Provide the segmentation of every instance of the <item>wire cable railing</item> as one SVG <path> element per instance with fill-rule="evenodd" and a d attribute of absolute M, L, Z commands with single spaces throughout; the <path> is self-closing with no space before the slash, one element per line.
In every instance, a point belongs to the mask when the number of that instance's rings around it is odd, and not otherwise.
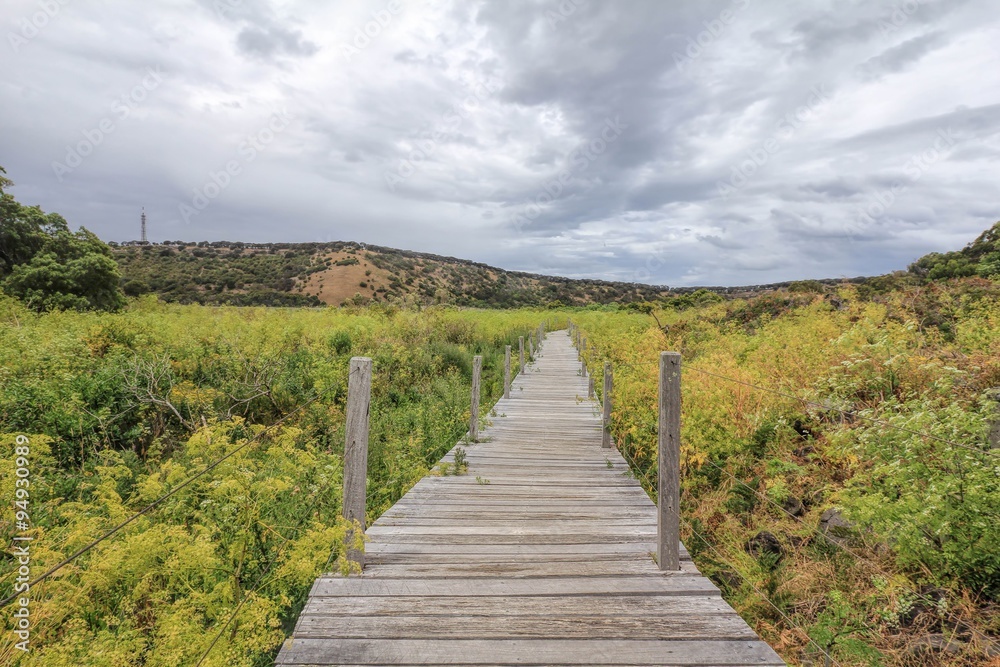
<path fill-rule="evenodd" d="M 1000 459 L 1000 451 L 989 449 L 985 442 L 982 447 L 978 447 L 961 443 L 929 433 L 897 425 L 882 419 L 865 415 L 860 411 L 843 409 L 836 406 L 797 396 L 793 394 L 771 388 L 761 386 L 742 380 L 730 377 L 711 371 L 688 365 L 684 370 L 698 373 L 750 388 L 759 391 L 777 396 L 823 410 L 836 412 L 849 419 L 858 419 L 876 425 L 888 428 L 914 436 L 928 439 L 957 448 L 966 450 Z M 614 364 L 614 368 L 634 368 L 652 366 L 659 363 L 655 361 L 651 361 L 619 364 Z"/>
<path fill-rule="evenodd" d="M 56 564 L 40 575 L 28 582 L 28 587 L 34 587 L 90 551 L 157 507 L 196 481 L 214 470 L 237 454 L 260 442 L 265 436 L 317 401 L 334 388 L 332 386 L 314 396 L 267 426 L 245 442 L 215 460 L 187 478 L 142 508 Z M 0 608 L 5 607 L 17 598 L 19 594 L 15 593 L 0 601 Z"/>

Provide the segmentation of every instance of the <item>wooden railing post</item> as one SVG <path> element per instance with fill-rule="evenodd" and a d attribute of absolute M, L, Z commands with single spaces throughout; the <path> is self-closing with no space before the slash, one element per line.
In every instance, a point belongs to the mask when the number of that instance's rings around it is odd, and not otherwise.
<path fill-rule="evenodd" d="M 471 442 L 478 442 L 479 434 L 479 411 L 481 374 L 483 357 L 479 355 L 475 355 L 473 361 L 473 372 L 471 394 L 471 412 L 469 433 Z"/>
<path fill-rule="evenodd" d="M 681 354 L 672 352 L 662 352 L 660 356 L 659 385 L 658 450 L 658 534 L 657 559 L 660 571 L 679 571 L 680 515 L 679 499 L 680 491 L 680 462 Z"/>
<path fill-rule="evenodd" d="M 529 349 L 529 359 L 533 359 L 535 354 L 535 349 L 533 341 L 533 334 L 531 334 L 528 339 Z"/>
<path fill-rule="evenodd" d="M 603 431 L 602 448 L 611 448 L 611 443 L 610 422 L 611 418 L 613 382 L 612 368 L 610 362 L 605 362 L 604 367 L 603 406 L 603 421 L 604 427 Z"/>
<path fill-rule="evenodd" d="M 585 354 L 587 348 L 587 344 L 585 339 L 581 341 L 580 355 L 581 363 L 581 374 L 583 377 L 587 377 L 587 368 Z"/>
<path fill-rule="evenodd" d="M 365 357 L 355 357 L 350 360 L 350 369 L 348 381 L 348 398 L 346 414 L 346 435 L 344 457 L 343 490 L 343 517 L 349 521 L 358 521 L 363 532 L 366 527 L 366 489 L 371 385 L 372 359 Z M 349 548 L 347 558 L 354 562 L 364 569 L 364 551 Z M 354 538 L 353 528 L 346 537 L 348 545 Z"/>
<path fill-rule="evenodd" d="M 518 370 L 519 374 L 524 374 L 525 363 L 524 336 L 519 336 L 519 366 Z"/>
<path fill-rule="evenodd" d="M 593 375 L 590 375 L 588 383 L 588 398 L 592 400 L 595 396 L 595 380 Z"/>
<path fill-rule="evenodd" d="M 507 345 L 505 349 L 504 384 L 504 399 L 510 399 L 511 372 L 511 346 Z"/>

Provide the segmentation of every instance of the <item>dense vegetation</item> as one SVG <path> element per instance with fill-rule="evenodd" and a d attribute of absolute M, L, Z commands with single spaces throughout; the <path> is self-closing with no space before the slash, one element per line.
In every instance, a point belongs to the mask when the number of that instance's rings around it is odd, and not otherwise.
<path fill-rule="evenodd" d="M 245 251 L 243 244 L 226 245 L 194 244 L 130 246 L 116 249 L 115 256 L 122 271 L 124 292 L 132 297 L 155 292 L 165 301 L 186 304 L 260 305 L 279 306 L 320 306 L 318 299 L 291 292 L 297 280 L 309 275 L 311 270 L 324 267 L 314 259 L 314 249 L 304 248 L 300 250 L 284 247 L 273 247 L 263 252 Z"/>
<path fill-rule="evenodd" d="M 302 292 L 308 278 L 334 267 L 358 263 L 358 256 L 382 271 L 383 285 L 362 275 L 362 283 L 350 285 L 349 298 L 356 306 L 374 302 L 429 305 L 448 304 L 469 307 L 512 308 L 641 301 L 662 297 L 666 288 L 638 284 L 580 279 L 570 279 L 507 271 L 474 262 L 439 256 L 345 242 L 297 244 L 190 243 L 172 242 L 168 244 L 113 246 L 122 273 L 125 292 L 131 296 L 154 293 L 169 302 L 240 305 L 321 305 L 318 297 Z M 338 252 L 350 256 L 340 259 L 330 257 Z"/>
<path fill-rule="evenodd" d="M 177 493 L 32 591 L 32 653 L 23 656 L 15 647 L 8 614 L 0 640 L 0 664 L 46 665 L 192 665 L 220 638 L 204 665 L 267 665 L 290 630 L 314 577 L 334 566 L 343 551 L 344 523 L 339 519 L 348 359 L 355 354 L 374 358 L 369 497 L 370 520 L 381 514 L 458 441 L 467 428 L 472 355 L 484 355 L 483 403 L 490 404 L 501 392 L 503 347 L 535 328 L 543 314 L 530 311 L 486 313 L 437 308 L 418 313 L 386 307 L 352 310 L 217 308 L 169 305 L 147 296 L 119 314 L 58 312 L 36 315 L 13 299 L 0 299 L 0 498 L 15 497 L 15 434 L 27 434 L 31 444 L 32 571 L 35 576 L 170 491 Z M 0 561 L 0 596 L 11 594 L 18 563 L 7 550 Z M 0 521 L 7 545 L 15 531 L 10 511 Z M 185 487 L 184 482 L 227 453 L 233 455 Z"/>
<path fill-rule="evenodd" d="M 62 312 L 37 315 L 10 299 L 0 303 L 0 444 L 9 452 L 16 432 L 31 437 L 36 573 L 88 542 L 229 451 L 237 453 L 35 590 L 36 652 L 23 665 L 161 664 L 194 661 L 220 636 L 206 665 L 267 665 L 292 624 L 316 573 L 336 566 L 346 527 L 338 519 L 347 360 L 364 353 L 376 359 L 369 514 L 373 520 L 425 473 L 465 430 L 471 356 L 485 354 L 486 397 L 499 394 L 501 348 L 545 318 L 556 327 L 569 315 L 586 332 L 591 369 L 610 359 L 616 368 L 612 435 L 649 490 L 655 486 L 655 358 L 662 348 L 684 353 L 683 539 L 704 572 L 720 584 L 730 602 L 793 664 L 821 661 L 821 649 L 844 665 L 977 665 L 998 648 L 1000 579 L 1000 483 L 996 391 L 1000 383 L 1000 285 L 977 277 L 866 294 L 857 286 L 804 285 L 751 299 L 726 301 L 707 291 L 651 303 L 554 311 L 466 311 L 388 307 L 282 310 L 168 305 L 146 296 L 121 314 Z M 12 457 L 4 454 L 0 494 L 13 494 Z M 0 575 L 0 595 L 10 591 L 15 561 L 7 556 Z M 702 373 L 698 369 L 782 392 L 775 394 Z M 18 659 L 7 633 L 0 660 Z"/>
<path fill-rule="evenodd" d="M 589 342 L 588 356 L 600 388 L 603 359 L 614 365 L 613 436 L 649 490 L 655 489 L 656 359 L 660 349 L 683 352 L 683 536 L 700 567 L 722 587 L 729 600 L 788 661 L 823 661 L 822 649 L 843 665 L 981 665 L 1000 656 L 1000 465 L 1000 284 L 975 277 L 863 296 L 858 286 L 776 293 L 749 300 L 679 304 L 646 304 L 630 314 L 597 309 L 572 315 Z"/>
<path fill-rule="evenodd" d="M 3 175 L 5 171 L 0 166 L 0 291 L 16 297 L 36 311 L 63 309 L 87 310 L 91 309 L 116 310 L 124 305 L 124 297 L 119 287 L 120 275 L 107 245 L 86 229 L 71 232 L 65 219 L 57 214 L 45 214 L 39 207 L 22 205 L 6 191 L 13 183 Z"/>
<path fill-rule="evenodd" d="M 1000 221 L 960 251 L 941 253 L 930 253 L 909 266 L 909 272 L 926 280 L 935 280 L 973 276 L 988 278 L 1000 275 Z"/>

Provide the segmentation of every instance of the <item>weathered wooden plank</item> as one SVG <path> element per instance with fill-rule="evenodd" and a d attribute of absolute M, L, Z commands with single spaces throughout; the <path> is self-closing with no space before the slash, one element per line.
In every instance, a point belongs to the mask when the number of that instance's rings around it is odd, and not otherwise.
<path fill-rule="evenodd" d="M 619 639 L 642 640 L 687 639 L 756 640 L 756 635 L 742 620 L 732 614 L 720 614 L 718 607 L 702 613 L 694 610 L 668 616 L 611 616 L 604 614 L 571 617 L 562 615 L 532 616 L 495 616 L 486 624 L 480 615 L 453 616 L 444 621 L 436 616 L 353 617 L 304 616 L 298 632 L 300 638 L 359 639 L 501 639 L 510 638 L 533 639 Z"/>
<path fill-rule="evenodd" d="M 463 525 L 455 527 L 455 518 L 465 519 L 460 512 L 455 512 L 453 516 L 446 518 L 429 518 L 426 514 L 410 517 L 382 518 L 371 530 L 380 529 L 384 527 L 423 529 L 436 529 L 445 532 L 477 530 L 485 530 L 492 528 L 514 532 L 520 530 L 543 532 L 547 534 L 554 532 L 591 532 L 595 530 L 616 527 L 621 523 L 614 520 L 597 516 L 575 518 L 569 517 L 557 517 L 551 513 L 538 519 L 527 519 L 498 513 L 491 516 L 478 513 L 474 521 L 466 521 Z M 628 519 L 627 526 L 631 528 L 641 527 L 655 530 L 656 524 L 654 517 L 644 516 L 634 516 Z M 557 524 L 552 522 L 558 520 Z"/>
<path fill-rule="evenodd" d="M 717 593 L 718 589 L 703 577 L 676 572 L 669 576 L 658 576 L 655 572 L 647 576 L 622 579 L 611 577 L 553 577 L 525 580 L 497 578 L 489 579 L 442 579 L 386 580 L 363 577 L 320 577 L 315 583 L 311 593 L 313 597 L 345 597 L 386 596 L 400 597 L 421 596 L 525 596 L 646 594 L 651 595 L 684 595 Z"/>
<path fill-rule="evenodd" d="M 518 664 L 522 663 L 553 665 L 583 664 L 592 665 L 784 665 L 764 642 L 740 640 L 727 641 L 655 640 L 642 641 L 620 640 L 474 640 L 354 640 L 295 639 L 288 641 L 276 664 L 340 665 L 347 663 L 362 665 L 393 665 Z"/>
<path fill-rule="evenodd" d="M 655 548 L 655 542 L 651 540 L 640 542 L 619 542 L 596 544 L 592 543 L 572 544 L 500 544 L 494 545 L 472 544 L 409 544 L 372 542 L 367 545 L 367 553 L 376 554 L 404 553 L 415 554 L 459 554 L 504 556 L 542 554 L 549 555 L 572 554 L 622 554 L 626 553 L 645 554 L 651 558 Z"/>
<path fill-rule="evenodd" d="M 647 576 L 656 571 L 648 560 L 644 558 L 628 560 L 617 559 L 604 561 L 598 560 L 551 562 L 464 562 L 397 564 L 382 564 L 365 572 L 365 578 L 400 578 L 411 579 L 434 578 L 492 578 L 498 576 L 510 578 L 541 578 L 555 576 L 591 576 L 596 577 L 613 576 L 624 579 L 634 576 Z M 690 574 L 699 574 L 698 570 L 690 560 L 681 560 L 681 571 Z"/>
<path fill-rule="evenodd" d="M 607 595 L 547 596 L 442 596 L 408 597 L 375 596 L 371 597 L 310 597 L 303 612 L 303 617 L 310 616 L 458 616 L 468 615 L 493 616 L 515 615 L 524 616 L 547 616 L 558 610 L 559 615 L 569 617 L 604 615 L 611 616 L 669 617 L 692 613 L 724 613 L 729 607 L 720 595 L 692 594 L 688 595 Z"/>
<path fill-rule="evenodd" d="M 656 538 L 655 528 L 643 533 L 562 534 L 545 535 L 541 534 L 484 534 L 480 533 L 464 534 L 414 534 L 402 533 L 373 535 L 369 544 L 374 545 L 390 544 L 401 547 L 410 546 L 431 549 L 439 547 L 459 547 L 472 546 L 485 548 L 502 547 L 540 548 L 544 549 L 568 546 L 603 548 L 627 544 L 636 544 L 643 545 L 651 551 L 654 547 Z"/>
<path fill-rule="evenodd" d="M 542 523 L 532 526 L 516 521 L 510 521 L 488 525 L 481 525 L 478 518 L 474 521 L 468 521 L 461 525 L 428 526 L 424 525 L 374 525 L 369 530 L 369 536 L 393 537 L 397 535 L 472 536 L 490 536 L 511 535 L 520 537 L 529 536 L 580 535 L 601 535 L 605 534 L 655 536 L 656 528 L 655 521 L 629 522 L 596 521 L 576 522 L 565 521 L 555 525 Z"/>
<path fill-rule="evenodd" d="M 581 563 L 608 561 L 632 560 L 656 567 L 649 552 L 618 553 L 614 552 L 604 553 L 550 553 L 540 552 L 526 553 L 490 554 L 403 552 L 398 552 L 378 553 L 369 552 L 370 562 L 381 564 L 412 564 L 416 563 L 441 564 L 475 563 L 480 564 L 514 564 L 529 563 L 534 564 L 574 562 Z"/>

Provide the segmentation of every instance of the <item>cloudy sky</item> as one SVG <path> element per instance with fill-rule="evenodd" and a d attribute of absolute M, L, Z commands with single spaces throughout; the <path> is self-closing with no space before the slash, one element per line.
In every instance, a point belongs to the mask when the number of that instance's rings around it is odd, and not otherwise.
<path fill-rule="evenodd" d="M 141 206 L 148 212 L 151 240 L 356 241 L 462 257 L 517 270 L 673 285 L 737 285 L 793 279 L 869 275 L 899 269 L 925 252 L 959 248 L 1000 218 L 1000 17 L 994 0 L 853 1 L 703 0 L 344 0 L 4 0 L 0 5 L 4 57 L 0 69 L 0 161 L 16 184 L 13 194 L 112 240 L 137 239 Z"/>

